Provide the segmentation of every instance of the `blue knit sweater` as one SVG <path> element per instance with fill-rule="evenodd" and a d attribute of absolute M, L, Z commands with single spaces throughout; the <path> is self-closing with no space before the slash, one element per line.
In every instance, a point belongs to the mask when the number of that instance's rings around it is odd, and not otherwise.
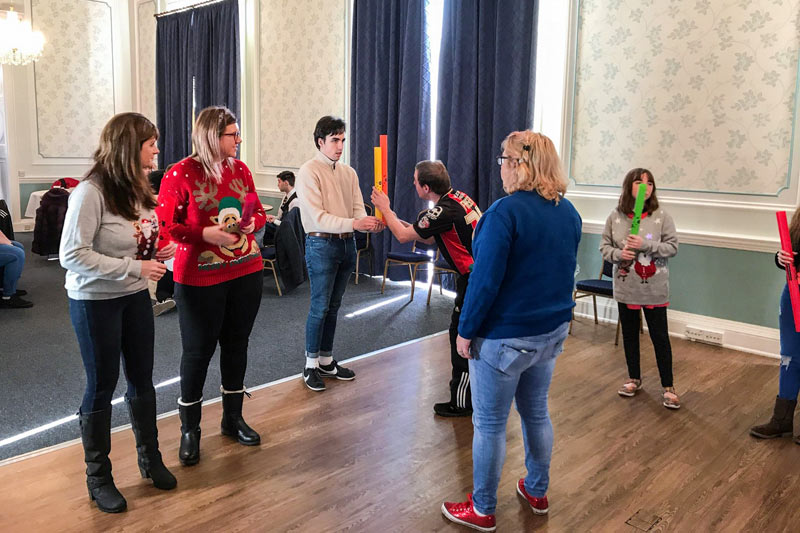
<path fill-rule="evenodd" d="M 571 319 L 571 310 L 574 305 L 572 297 L 577 250 L 581 235 L 582 220 L 570 201 L 563 197 L 557 205 L 532 191 L 519 191 L 497 201 L 483 215 L 476 229 L 473 245 L 474 264 L 460 318 L 459 333 L 464 338 L 514 338 L 538 335 L 549 332 Z"/>

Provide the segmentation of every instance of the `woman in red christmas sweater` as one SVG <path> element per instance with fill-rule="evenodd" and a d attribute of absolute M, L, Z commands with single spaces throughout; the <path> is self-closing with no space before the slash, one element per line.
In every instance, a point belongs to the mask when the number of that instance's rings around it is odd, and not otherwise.
<path fill-rule="evenodd" d="M 252 221 L 241 228 L 239 224 L 246 195 L 255 190 L 252 174 L 245 164 L 235 158 L 241 135 L 234 115 L 226 107 L 209 107 L 199 112 L 192 135 L 194 153 L 173 166 L 162 182 L 158 200 L 162 208 L 174 206 L 173 220 L 165 229 L 178 245 L 174 265 L 175 295 L 178 305 L 183 350 L 180 369 L 181 396 L 178 401 L 182 428 L 179 459 L 186 466 L 199 462 L 199 448 L 202 393 L 209 363 L 218 343 L 220 347 L 221 390 L 223 403 L 222 432 L 245 445 L 260 445 L 260 436 L 241 418 L 249 336 L 260 305 L 262 290 L 262 260 L 252 232 L 265 224 L 264 208 L 257 201 Z"/>

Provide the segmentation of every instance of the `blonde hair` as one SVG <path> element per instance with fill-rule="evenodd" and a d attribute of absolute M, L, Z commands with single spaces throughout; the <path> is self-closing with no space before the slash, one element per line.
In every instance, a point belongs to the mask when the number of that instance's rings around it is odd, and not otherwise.
<path fill-rule="evenodd" d="M 552 141 L 545 135 L 527 130 L 513 132 L 506 137 L 500 147 L 518 163 L 512 170 L 514 179 L 504 184 L 504 190 L 509 194 L 519 190 L 528 191 L 534 190 L 547 200 L 553 200 L 557 205 L 567 188 L 568 183 L 559 157 Z"/>
<path fill-rule="evenodd" d="M 127 112 L 114 115 L 104 127 L 101 133 L 99 145 L 93 156 L 95 163 L 87 174 L 87 178 L 97 184 L 100 188 L 109 211 L 128 220 L 137 220 L 139 208 L 153 209 L 157 205 L 153 191 L 144 169 L 141 164 L 141 151 L 145 142 L 152 138 L 158 138 L 159 133 L 156 127 L 149 119 L 138 113 Z"/>
<path fill-rule="evenodd" d="M 228 125 L 236 124 L 236 117 L 228 108 L 221 106 L 212 106 L 204 109 L 197 116 L 192 133 L 192 139 L 194 150 L 190 157 L 194 158 L 203 166 L 206 178 L 210 178 L 219 183 L 222 178 L 222 162 L 226 159 L 229 166 L 233 167 L 233 158 L 223 158 L 220 147 L 220 139 Z"/>

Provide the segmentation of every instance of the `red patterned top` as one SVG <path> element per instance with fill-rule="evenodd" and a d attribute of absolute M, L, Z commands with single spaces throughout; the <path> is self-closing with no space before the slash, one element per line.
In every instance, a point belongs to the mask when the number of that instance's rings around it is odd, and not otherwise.
<path fill-rule="evenodd" d="M 223 163 L 222 180 L 218 183 L 212 179 L 207 179 L 200 163 L 188 157 L 174 165 L 163 178 L 159 193 L 159 204 L 163 206 L 174 200 L 175 210 L 172 222 L 164 229 L 178 245 L 174 263 L 174 278 L 176 282 L 194 286 L 210 286 L 256 272 L 262 268 L 260 250 L 252 234 L 244 235 L 237 230 L 246 195 L 250 192 L 256 192 L 251 172 L 243 162 L 233 159 L 233 166 Z M 203 241 L 202 234 L 204 227 L 226 224 L 239 239 L 232 246 L 220 246 Z M 265 225 L 265 215 L 262 205 L 258 201 L 254 215 L 255 226 L 258 230 Z"/>

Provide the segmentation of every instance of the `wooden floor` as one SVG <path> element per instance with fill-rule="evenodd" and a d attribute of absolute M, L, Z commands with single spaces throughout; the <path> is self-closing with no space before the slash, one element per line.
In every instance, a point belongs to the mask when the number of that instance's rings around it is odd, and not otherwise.
<path fill-rule="evenodd" d="M 220 403 L 204 407 L 201 463 L 194 467 L 180 467 L 176 458 L 180 424 L 175 416 L 158 421 L 165 461 L 180 481 L 176 491 L 161 492 L 139 477 L 131 431 L 114 433 L 112 458 L 116 483 L 128 500 L 128 512 L 118 515 L 101 514 L 87 498 L 80 445 L 76 445 L 0 467 L 0 530 L 5 531 L 195 531 L 390 532 L 467 531 L 440 516 L 442 500 L 461 500 L 471 488 L 471 420 L 433 418 L 431 404 L 444 399 L 449 371 L 447 336 L 441 335 L 352 363 L 358 376 L 355 382 L 333 382 L 323 394 L 308 391 L 299 379 L 258 391 L 245 405 L 246 419 L 263 435 L 261 447 L 243 447 L 219 435 Z M 498 495 L 498 530 L 507 532 L 660 531 L 800 531 L 800 448 L 787 439 L 761 442 L 748 436 L 749 425 L 768 417 L 777 388 L 778 361 L 674 339 L 676 387 L 685 406 L 677 413 L 663 409 L 650 341 L 642 337 L 645 390 L 633 399 L 620 399 L 615 393 L 625 376 L 623 351 L 613 345 L 614 327 L 578 321 L 557 365 L 551 390 L 551 412 L 556 434 L 551 471 L 550 515 L 536 518 L 515 494 L 515 481 L 524 474 L 521 432 L 515 410 L 509 420 L 507 458 Z"/>

